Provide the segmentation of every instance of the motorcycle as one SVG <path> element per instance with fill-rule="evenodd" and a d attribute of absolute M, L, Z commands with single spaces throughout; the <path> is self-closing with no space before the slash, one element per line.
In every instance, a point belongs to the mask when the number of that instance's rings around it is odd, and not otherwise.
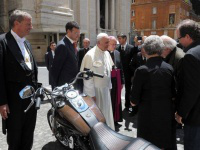
<path fill-rule="evenodd" d="M 87 71 L 79 72 L 76 77 L 72 83 L 57 87 L 52 91 L 50 91 L 42 86 L 36 90 L 31 86 L 27 86 L 21 90 L 19 94 L 22 99 L 26 98 L 31 97 L 31 102 L 25 111 L 26 112 L 35 104 L 35 109 L 40 109 L 41 102 L 47 101 L 51 103 L 52 107 L 47 114 L 47 119 L 50 127 L 56 139 L 65 147 L 70 149 L 81 150 L 145 150 L 158 150 L 158 148 L 149 142 L 141 138 L 134 138 L 123 135 L 116 132 L 110 128 L 106 125 L 106 121 L 103 115 L 93 100 L 93 99 L 84 94 L 79 94 L 78 90 L 75 89 L 73 85 L 75 84 L 78 79 L 89 79 L 94 76 L 104 77 L 89 70 Z"/>

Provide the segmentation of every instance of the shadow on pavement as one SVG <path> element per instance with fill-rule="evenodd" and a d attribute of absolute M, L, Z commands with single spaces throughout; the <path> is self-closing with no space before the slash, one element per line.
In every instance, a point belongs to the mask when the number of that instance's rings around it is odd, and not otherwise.
<path fill-rule="evenodd" d="M 63 146 L 57 141 L 52 141 L 54 142 L 50 142 L 43 146 L 41 150 L 65 150 L 67 149 Z"/>

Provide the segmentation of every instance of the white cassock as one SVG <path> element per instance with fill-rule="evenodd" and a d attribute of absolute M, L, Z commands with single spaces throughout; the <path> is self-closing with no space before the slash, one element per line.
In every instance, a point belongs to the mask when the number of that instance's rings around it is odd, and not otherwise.
<path fill-rule="evenodd" d="M 114 131 L 115 129 L 113 115 L 111 99 L 110 94 L 110 89 L 112 88 L 111 79 L 111 73 L 112 67 L 114 64 L 110 55 L 107 51 L 103 51 L 97 46 L 95 46 L 95 47 L 88 51 L 84 57 L 81 65 L 81 69 L 79 69 L 83 72 L 84 68 L 89 69 L 96 73 L 104 75 L 104 78 L 94 77 L 88 80 L 84 80 L 84 85 L 83 92 L 89 96 L 92 97 L 96 96 L 96 103 L 97 105 L 100 109 L 105 117 L 107 125 L 113 129 Z"/>

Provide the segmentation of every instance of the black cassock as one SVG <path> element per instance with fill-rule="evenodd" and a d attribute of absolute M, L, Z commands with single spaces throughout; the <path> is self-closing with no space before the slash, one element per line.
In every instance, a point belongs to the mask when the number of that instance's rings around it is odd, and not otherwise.
<path fill-rule="evenodd" d="M 173 70 L 172 66 L 164 62 L 161 57 L 154 57 L 148 59 L 146 64 L 138 68 L 135 72 L 132 86 L 131 95 L 131 100 L 133 103 L 138 105 L 138 124 L 137 137 L 141 137 L 154 144 L 160 148 L 171 148 L 176 149 L 175 127 L 175 123 L 173 105 L 172 96 L 173 98 L 175 94 L 175 90 L 173 74 Z"/>

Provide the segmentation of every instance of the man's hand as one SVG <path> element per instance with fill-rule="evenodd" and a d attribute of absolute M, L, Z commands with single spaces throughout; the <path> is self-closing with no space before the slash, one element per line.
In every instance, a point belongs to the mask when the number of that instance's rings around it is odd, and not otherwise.
<path fill-rule="evenodd" d="M 96 97 L 94 97 L 96 96 L 92 97 L 95 103 L 96 103 Z"/>
<path fill-rule="evenodd" d="M 183 124 L 182 121 L 182 117 L 177 114 L 177 111 L 175 114 L 175 118 L 178 123 Z"/>
<path fill-rule="evenodd" d="M 131 102 L 130 101 L 131 106 L 136 106 L 136 104 L 135 104 Z"/>
<path fill-rule="evenodd" d="M 0 108 L 0 113 L 3 119 L 6 120 L 8 117 L 8 113 L 10 113 L 9 108 L 7 104 L 3 105 L 1 105 Z"/>

